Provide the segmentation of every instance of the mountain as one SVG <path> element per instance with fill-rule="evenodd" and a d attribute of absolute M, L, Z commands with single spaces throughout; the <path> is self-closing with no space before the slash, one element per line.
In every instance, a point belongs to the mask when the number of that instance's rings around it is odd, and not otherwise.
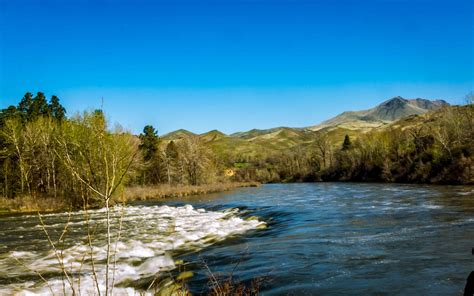
<path fill-rule="evenodd" d="M 399 96 L 398 96 L 384 102 L 373 108 L 365 110 L 344 112 L 337 116 L 323 122 L 319 125 L 317 125 L 309 128 L 312 130 L 318 130 L 327 127 L 333 127 L 343 125 L 350 129 L 351 127 L 357 129 L 380 127 L 386 124 L 411 115 L 420 115 L 428 112 L 429 111 L 438 109 L 449 104 L 443 100 L 437 100 L 433 101 L 419 98 L 415 99 L 405 99 Z"/>
<path fill-rule="evenodd" d="M 371 120 L 394 121 L 408 116 L 415 115 L 420 115 L 426 113 L 431 110 L 433 110 L 449 105 L 446 101 L 440 100 L 432 101 L 420 98 L 408 100 L 401 97 L 395 97 L 381 104 L 373 109 L 369 109 L 367 113 L 363 118 L 363 120 L 371 121 Z"/>
<path fill-rule="evenodd" d="M 411 117 L 427 113 L 429 111 L 438 109 L 449 104 L 442 100 L 433 101 L 422 99 L 405 99 L 401 97 L 395 97 L 367 110 L 345 112 L 316 126 L 301 128 L 279 127 L 267 129 L 254 129 L 227 135 L 217 130 L 214 130 L 198 135 L 186 130 L 181 129 L 163 136 L 165 143 L 172 140 L 176 141 L 191 136 L 199 136 L 205 144 L 213 150 L 216 155 L 241 158 L 250 157 L 257 157 L 264 158 L 285 151 L 311 146 L 318 133 L 327 133 L 330 142 L 336 146 L 341 145 L 345 135 L 349 135 L 353 140 L 361 134 L 379 128 L 384 128 L 398 123 L 400 119 L 406 119 L 404 124 L 409 124 Z"/>

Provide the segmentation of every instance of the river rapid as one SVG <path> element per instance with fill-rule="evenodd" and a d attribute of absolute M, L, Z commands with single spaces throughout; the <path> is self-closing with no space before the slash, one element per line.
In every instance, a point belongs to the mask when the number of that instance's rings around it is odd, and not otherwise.
<path fill-rule="evenodd" d="M 138 202 L 112 211 L 113 251 L 117 251 L 114 262 L 114 294 L 154 293 L 148 287 L 184 274 L 194 275 L 185 282 L 193 294 L 205 294 L 210 284 L 210 271 L 214 276 L 229 277 L 247 284 L 259 278 L 261 295 L 458 295 L 462 293 L 467 276 L 474 268 L 474 256 L 470 256 L 474 243 L 474 187 L 341 183 L 318 183 L 313 184 L 270 184 L 255 188 L 243 188 L 230 192 L 190 197 L 176 200 Z M 26 295 L 62 293 L 64 280 L 58 267 L 57 260 L 36 215 L 0 216 L 0 295 Z M 97 287 L 104 291 L 106 244 L 104 210 L 96 210 L 88 212 L 49 214 L 43 216 L 45 227 L 54 241 L 60 236 L 65 224 L 69 220 L 67 235 L 63 245 L 59 244 L 66 268 L 71 270 L 76 287 L 85 295 L 92 294 Z M 91 250 L 87 237 L 86 213 L 90 219 L 89 227 L 93 235 L 93 263 L 90 259 Z M 115 237 L 120 231 L 120 240 L 116 243 Z M 38 274 L 48 281 L 47 286 Z M 94 270 L 98 278 L 94 282 Z"/>

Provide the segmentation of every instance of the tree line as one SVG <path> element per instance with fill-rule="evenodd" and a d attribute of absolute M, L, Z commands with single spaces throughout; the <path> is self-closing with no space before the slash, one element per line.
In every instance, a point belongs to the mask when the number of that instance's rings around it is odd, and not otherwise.
<path fill-rule="evenodd" d="M 159 136 L 157 131 L 152 125 L 147 125 L 139 136 L 140 142 L 139 148 L 143 157 L 142 169 L 139 174 L 135 176 L 135 183 L 141 185 L 150 185 L 165 184 L 174 185 L 178 184 L 189 185 L 199 185 L 221 181 L 217 161 L 215 156 L 212 152 L 198 136 L 189 136 L 177 141 L 163 142 Z"/>
<path fill-rule="evenodd" d="M 102 204 L 120 191 L 120 186 L 168 184 L 186 184 L 197 185 L 216 181 L 215 163 L 209 150 L 196 138 L 190 138 L 178 143 L 170 142 L 164 149 L 155 129 L 151 126 L 146 126 L 142 134 L 138 137 L 125 130 L 120 125 L 110 126 L 102 110 L 91 110 L 68 117 L 65 109 L 57 96 L 53 96 L 48 100 L 43 93 L 39 92 L 34 96 L 27 92 L 17 105 L 10 106 L 0 111 L 0 178 L 1 194 L 6 198 L 13 198 L 20 195 L 36 196 L 50 196 L 68 199 L 74 207 L 82 207 L 84 202 L 88 204 Z"/>
<path fill-rule="evenodd" d="M 237 158 L 240 165 L 236 178 L 240 180 L 257 180 L 261 182 L 342 181 L 418 183 L 455 184 L 474 184 L 474 115 L 473 94 L 467 97 L 467 104 L 460 106 L 449 106 L 423 116 L 416 116 L 402 120 L 386 128 L 365 133 L 360 133 L 354 140 L 347 135 L 338 142 L 326 131 L 317 131 L 310 145 L 296 147 L 287 151 L 261 158 L 257 157 Z"/>
<path fill-rule="evenodd" d="M 35 96 L 27 92 L 16 106 L 11 106 L 0 111 L 0 178 L 1 194 L 8 199 L 21 195 L 40 196 L 50 196 L 69 199 L 74 206 L 106 200 L 120 192 L 122 186 L 152 186 L 161 184 L 178 185 L 198 185 L 227 181 L 291 182 L 312 181 L 368 181 L 465 184 L 473 183 L 474 111 L 472 99 L 464 106 L 446 107 L 422 118 L 415 117 L 400 121 L 407 123 L 371 132 L 352 138 L 347 135 L 338 141 L 326 131 L 315 132 L 313 142 L 280 152 L 267 155 L 224 155 L 213 150 L 197 136 L 187 136 L 171 142 L 160 138 L 156 129 L 149 124 L 138 137 L 118 126 L 110 126 L 102 110 L 93 110 L 68 116 L 58 97 L 53 95 L 49 100 L 39 91 Z M 226 175 L 225 170 L 231 170 L 231 174 Z"/>

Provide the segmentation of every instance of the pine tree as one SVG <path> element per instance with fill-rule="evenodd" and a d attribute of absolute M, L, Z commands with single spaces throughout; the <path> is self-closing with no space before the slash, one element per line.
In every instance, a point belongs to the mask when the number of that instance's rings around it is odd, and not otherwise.
<path fill-rule="evenodd" d="M 351 145 L 351 141 L 349 136 L 347 135 L 345 135 L 344 141 L 342 145 L 342 150 L 345 151 L 350 149 Z"/>
<path fill-rule="evenodd" d="M 17 108 L 21 115 L 23 120 L 27 121 L 29 120 L 28 115 L 30 111 L 33 100 L 33 96 L 32 93 L 28 92 L 27 92 L 21 100 L 18 105 L 18 108 Z"/>
<path fill-rule="evenodd" d="M 178 149 L 174 141 L 172 141 L 167 145 L 166 150 L 166 157 L 172 159 L 177 159 L 178 157 Z"/>
<path fill-rule="evenodd" d="M 57 96 L 53 95 L 51 98 L 49 106 L 49 112 L 51 116 L 59 121 L 61 121 L 65 119 L 66 117 L 66 109 L 60 104 L 59 99 Z"/>
<path fill-rule="evenodd" d="M 176 175 L 178 174 L 179 160 L 179 154 L 177 145 L 172 140 L 167 146 L 165 150 L 166 175 L 168 183 L 169 184 L 179 181 Z"/>
<path fill-rule="evenodd" d="M 159 148 L 159 138 L 157 132 L 153 126 L 149 125 L 148 125 L 144 127 L 143 132 L 139 137 L 141 141 L 141 143 L 139 147 L 143 154 L 143 157 L 145 161 L 150 161 L 155 155 Z"/>
<path fill-rule="evenodd" d="M 50 109 L 47 100 L 43 92 L 38 92 L 36 96 L 33 98 L 32 102 L 28 111 L 28 119 L 31 120 L 35 119 L 40 116 L 49 116 L 50 114 Z"/>

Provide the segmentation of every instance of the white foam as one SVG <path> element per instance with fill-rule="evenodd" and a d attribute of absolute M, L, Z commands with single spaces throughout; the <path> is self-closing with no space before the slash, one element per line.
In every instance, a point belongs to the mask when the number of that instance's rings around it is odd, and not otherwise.
<path fill-rule="evenodd" d="M 147 277 L 153 277 L 159 273 L 168 271 L 176 267 L 169 253 L 175 250 L 196 251 L 233 235 L 241 234 L 256 228 L 265 223 L 257 220 L 245 220 L 237 216 L 238 209 L 220 212 L 195 209 L 189 205 L 181 207 L 157 206 L 148 207 L 140 206 L 129 206 L 124 208 L 122 220 L 123 224 L 122 239 L 116 245 L 113 241 L 112 249 L 117 249 L 115 269 L 115 284 L 117 285 Z M 28 251 L 17 250 L 6 254 L 0 254 L 0 277 L 12 277 L 28 274 L 35 276 L 35 272 L 43 273 L 59 271 L 57 259 L 54 252 Z M 90 261 L 90 249 L 85 238 L 75 238 L 74 244 L 63 251 L 64 265 L 76 272 L 81 271 L 80 282 L 81 294 L 96 294 L 95 283 L 92 274 L 92 265 Z M 105 292 L 105 262 L 107 257 L 105 233 L 101 233 L 94 238 L 94 245 L 92 249 L 95 269 L 99 277 L 98 283 L 101 290 Z M 25 282 L 12 284 L 0 287 L 0 294 L 33 295 L 51 294 L 50 288 L 38 278 L 38 282 Z M 57 219 L 67 220 L 67 214 L 50 214 L 44 217 L 45 223 L 50 219 L 55 219 L 55 223 L 49 224 L 48 228 L 62 229 L 64 224 L 58 223 Z M 90 217 L 95 225 L 101 225 L 105 224 L 104 210 L 89 211 Z M 48 279 L 48 283 L 55 293 L 63 294 L 63 282 L 60 277 Z M 73 213 L 71 227 L 85 227 L 86 223 L 80 220 L 84 212 Z M 135 295 L 139 291 L 129 288 L 120 288 L 114 287 L 114 294 Z M 117 231 L 121 209 L 115 209 L 111 215 L 115 218 L 111 228 Z M 80 288 L 77 276 L 74 283 L 76 290 Z M 21 261 L 26 268 L 19 266 L 15 258 Z M 34 228 L 30 231 L 39 231 Z"/>
<path fill-rule="evenodd" d="M 439 205 L 429 204 L 425 204 L 427 205 L 422 205 L 422 207 L 429 209 L 440 209 L 443 207 Z"/>
<path fill-rule="evenodd" d="M 458 196 L 459 195 L 465 196 L 474 194 L 474 190 L 472 190 L 468 191 L 458 192 Z"/>

